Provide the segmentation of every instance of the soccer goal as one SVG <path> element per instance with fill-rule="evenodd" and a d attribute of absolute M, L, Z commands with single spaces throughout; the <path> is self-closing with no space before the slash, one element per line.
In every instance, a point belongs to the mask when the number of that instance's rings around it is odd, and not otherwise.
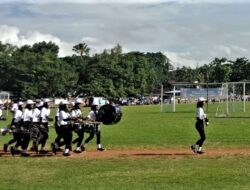
<path fill-rule="evenodd" d="M 223 91 L 222 91 L 220 99 L 219 104 L 216 111 L 216 117 L 236 117 L 245 116 L 246 110 L 246 106 L 248 99 L 249 101 L 250 87 L 250 82 L 230 82 L 228 83 L 223 83 L 222 86 Z"/>

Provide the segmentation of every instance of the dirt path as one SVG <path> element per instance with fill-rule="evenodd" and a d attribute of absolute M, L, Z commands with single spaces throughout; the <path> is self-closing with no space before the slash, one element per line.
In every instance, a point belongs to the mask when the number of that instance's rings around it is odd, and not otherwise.
<path fill-rule="evenodd" d="M 209 149 L 205 151 L 207 152 L 201 155 L 194 154 L 191 150 L 187 149 L 164 149 L 156 150 L 158 149 L 146 150 L 107 150 L 102 152 L 98 152 L 93 150 L 87 151 L 79 154 L 75 153 L 72 152 L 71 157 L 76 158 L 97 159 L 101 159 L 116 158 L 120 157 L 125 158 L 150 158 L 159 157 L 174 158 L 191 157 L 195 156 L 210 157 L 234 156 L 238 155 L 249 156 L 250 156 L 250 148 L 222 148 L 220 149 Z M 58 157 L 62 157 L 62 152 L 58 152 L 57 155 L 52 155 L 52 153 L 48 153 L 47 155 L 43 155 L 32 153 L 31 152 L 31 157 L 51 157 L 49 156 Z M 6 153 L 2 151 L 0 151 L 0 156 L 3 157 L 12 157 L 12 155 L 8 152 Z M 15 155 L 18 156 L 20 155 Z"/>

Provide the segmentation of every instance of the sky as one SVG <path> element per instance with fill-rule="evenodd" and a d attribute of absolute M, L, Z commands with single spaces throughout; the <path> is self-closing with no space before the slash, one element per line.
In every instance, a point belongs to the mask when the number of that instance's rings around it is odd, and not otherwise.
<path fill-rule="evenodd" d="M 162 52 L 170 59 L 170 63 L 177 67 L 185 66 L 194 68 L 211 62 L 216 57 L 222 58 L 223 57 L 233 60 L 240 57 L 250 58 L 250 0 L 0 0 L 0 40 L 3 43 L 10 43 L 19 47 L 26 44 L 31 45 L 37 42 L 46 41 L 51 41 L 57 44 L 60 48 L 59 55 L 60 57 L 73 55 L 72 47 L 77 44 L 83 42 L 88 45 L 92 54 L 96 53 L 100 53 L 105 49 L 109 49 L 115 46 L 119 43 L 122 47 L 124 52 L 136 51 L 145 52 Z"/>

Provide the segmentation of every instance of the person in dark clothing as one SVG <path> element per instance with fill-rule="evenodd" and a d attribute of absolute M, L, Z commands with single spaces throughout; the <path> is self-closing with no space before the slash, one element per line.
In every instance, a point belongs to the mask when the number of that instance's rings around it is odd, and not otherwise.
<path fill-rule="evenodd" d="M 93 104 L 91 107 L 91 111 L 89 113 L 87 117 L 90 122 L 89 125 L 93 125 L 92 130 L 90 130 L 88 131 L 90 135 L 89 136 L 84 142 L 81 146 L 82 150 L 84 151 L 86 147 L 87 143 L 93 139 L 95 134 L 96 134 L 97 142 L 97 151 L 102 151 L 106 150 L 102 147 L 101 142 L 101 133 L 100 124 L 101 123 L 97 122 L 98 104 Z M 92 122 L 94 123 L 91 123 Z"/>
<path fill-rule="evenodd" d="M 28 155 L 27 150 L 30 140 L 30 130 L 32 122 L 33 114 L 32 110 L 33 108 L 33 104 L 36 103 L 31 100 L 27 100 L 25 109 L 24 110 L 22 117 L 23 121 L 23 126 L 22 124 L 23 129 L 22 136 L 22 151 L 21 155 L 24 156 L 29 156 L 29 153 Z"/>
<path fill-rule="evenodd" d="M 73 128 L 76 133 L 78 137 L 72 141 L 73 144 L 77 143 L 77 146 L 75 152 L 77 153 L 81 153 L 82 151 L 81 146 L 84 136 L 84 129 L 82 125 L 84 118 L 82 114 L 81 108 L 81 104 L 84 102 L 79 98 L 75 100 L 74 106 L 71 111 L 71 118 L 74 123 L 73 124 Z"/>
<path fill-rule="evenodd" d="M 41 145 L 40 153 L 42 154 L 46 154 L 48 151 L 45 150 L 45 146 L 48 138 L 49 130 L 49 121 L 53 121 L 52 120 L 49 116 L 50 116 L 50 110 L 49 106 L 50 100 L 46 98 L 46 99 L 43 100 L 44 103 L 42 109 L 41 108 L 40 121 L 41 125 L 39 127 L 40 132 L 42 137 L 41 138 L 39 142 Z"/>
<path fill-rule="evenodd" d="M 17 150 L 18 146 L 22 145 L 21 144 L 21 128 L 23 120 L 22 121 L 23 107 L 24 103 L 20 101 L 20 102 L 17 103 L 18 107 L 17 110 L 15 110 L 11 124 L 11 128 L 13 135 L 13 139 L 11 139 L 8 143 L 4 144 L 4 152 L 7 152 L 8 150 L 8 146 L 16 142 L 17 142 L 16 145 L 11 149 Z"/>
<path fill-rule="evenodd" d="M 66 100 L 62 100 L 60 103 L 59 107 L 59 111 L 58 122 L 59 123 L 58 136 L 56 140 L 54 141 L 57 141 L 61 139 L 61 137 L 63 138 L 65 145 L 65 150 L 63 154 L 65 156 L 70 156 L 70 152 L 72 148 L 71 149 L 72 137 L 72 128 L 70 123 L 71 121 L 70 113 L 68 111 L 67 105 L 70 103 Z M 52 150 L 55 154 L 56 152 L 56 150 L 54 146 L 53 145 Z M 60 142 L 56 142 L 54 143 L 60 144 Z"/>
<path fill-rule="evenodd" d="M 194 153 L 201 154 L 205 153 L 204 152 L 204 150 L 202 148 L 204 142 L 206 138 L 204 124 L 208 125 L 208 121 L 207 116 L 204 112 L 203 107 L 205 101 L 206 101 L 203 97 L 199 97 L 201 98 L 198 98 L 197 106 L 196 119 L 195 127 L 198 132 L 200 136 L 200 138 L 196 143 L 191 146 L 191 150 L 192 149 Z"/>

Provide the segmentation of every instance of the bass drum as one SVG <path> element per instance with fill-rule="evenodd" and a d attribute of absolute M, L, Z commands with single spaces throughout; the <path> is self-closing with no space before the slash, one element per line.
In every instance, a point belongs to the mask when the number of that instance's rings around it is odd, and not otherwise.
<path fill-rule="evenodd" d="M 98 109 L 97 120 L 101 122 L 105 125 L 112 125 L 117 123 L 121 120 L 122 114 L 121 110 L 119 105 L 115 105 L 108 104 L 101 106 L 99 110 Z"/>

